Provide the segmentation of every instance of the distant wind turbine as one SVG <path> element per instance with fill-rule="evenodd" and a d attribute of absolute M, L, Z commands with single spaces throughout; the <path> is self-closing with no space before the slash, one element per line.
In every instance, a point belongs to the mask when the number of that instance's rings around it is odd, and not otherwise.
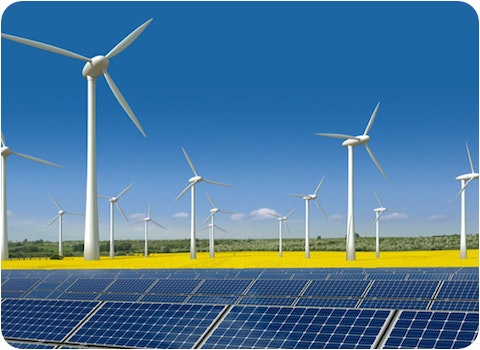
<path fill-rule="evenodd" d="M 208 222 L 208 220 L 210 220 L 210 224 L 208 225 L 209 229 L 209 254 L 212 259 L 215 255 L 214 247 L 215 233 L 214 231 L 216 227 L 217 228 L 221 230 L 221 231 L 228 232 L 215 224 L 215 214 L 219 212 L 231 214 L 237 214 L 236 212 L 228 211 L 219 209 L 215 204 L 213 200 L 210 195 L 206 192 L 207 197 L 211 204 L 212 205 L 212 209 L 210 209 L 210 214 L 206 220 L 205 219 L 204 223 Z"/>
<path fill-rule="evenodd" d="M 191 188 L 191 216 L 190 253 L 190 259 L 196 259 L 196 238 L 195 215 L 195 185 L 200 182 L 203 181 L 211 184 L 230 187 L 231 185 L 226 184 L 205 179 L 203 177 L 199 176 L 190 158 L 184 148 L 182 147 L 183 153 L 195 176 L 188 180 L 189 184 L 176 198 L 177 201 L 180 198 Z"/>
<path fill-rule="evenodd" d="M 461 182 L 461 188 L 457 196 L 461 194 L 461 220 L 460 243 L 460 259 L 467 259 L 466 234 L 466 193 L 465 191 L 468 185 L 475 179 L 479 179 L 479 173 L 475 172 L 469 148 L 468 143 L 466 145 L 467 153 L 470 165 L 471 173 L 463 174 L 456 177 L 456 181 L 457 180 Z"/>
<path fill-rule="evenodd" d="M 161 228 L 166 230 L 166 228 L 155 221 L 151 218 L 151 207 L 149 203 L 148 208 L 148 212 L 147 217 L 144 218 L 144 219 L 131 224 L 132 225 L 138 224 L 139 223 L 144 222 L 145 234 L 145 243 L 144 250 L 145 258 L 149 257 L 148 256 L 148 223 L 151 222 L 157 226 Z"/>
<path fill-rule="evenodd" d="M 114 244 L 114 205 L 115 203 L 117 207 L 121 214 L 128 223 L 128 219 L 120 205 L 118 201 L 119 201 L 120 197 L 124 195 L 134 184 L 135 183 L 132 183 L 120 192 L 116 197 L 98 196 L 100 198 L 106 199 L 109 201 L 110 205 L 110 250 L 109 254 L 111 259 L 113 259 L 115 255 Z"/>
<path fill-rule="evenodd" d="M 376 214 L 375 227 L 376 225 L 376 258 L 380 258 L 379 239 L 379 223 L 381 215 L 385 212 L 389 212 L 396 213 L 397 211 L 390 210 L 384 207 L 377 193 L 375 192 L 374 191 L 377 200 L 380 206 L 380 207 L 373 210 Z"/>
<path fill-rule="evenodd" d="M 50 193 L 50 197 L 55 206 L 57 207 L 58 211 L 57 215 L 51 219 L 51 220 L 47 225 L 47 227 L 51 226 L 58 218 L 59 224 L 59 245 L 58 254 L 59 256 L 63 256 L 63 217 L 64 214 L 73 215 L 83 216 L 85 214 L 81 213 L 77 213 L 64 211 L 60 206 L 57 200 Z"/>
<path fill-rule="evenodd" d="M 353 151 L 354 147 L 358 146 L 363 144 L 372 160 L 375 164 L 383 176 L 386 178 L 386 174 L 381 167 L 373 153 L 368 145 L 370 138 L 368 134 L 376 117 L 380 103 L 380 101 L 376 106 L 373 112 L 365 130 L 362 135 L 354 136 L 342 134 L 322 133 L 316 133 L 316 135 L 332 138 L 346 139 L 341 145 L 348 148 L 348 195 L 347 218 L 347 245 L 346 260 L 356 260 L 355 243 L 354 212 L 354 173 L 353 164 L 354 166 Z"/>
<path fill-rule="evenodd" d="M 287 232 L 290 232 L 287 221 L 289 216 L 296 210 L 292 209 L 286 216 L 283 216 L 267 212 L 268 215 L 276 217 L 279 223 L 279 256 L 282 257 L 283 255 L 283 249 L 282 230 L 282 224 L 285 225 Z"/>
<path fill-rule="evenodd" d="M 146 135 L 137 118 L 111 77 L 107 72 L 110 60 L 124 50 L 140 35 L 153 19 L 149 19 L 121 41 L 109 52 L 104 56 L 99 55 L 92 58 L 86 57 L 70 51 L 47 44 L 36 41 L 7 34 L 2 34 L 3 38 L 40 49 L 86 62 L 82 71 L 83 76 L 87 79 L 88 88 L 87 95 L 88 99 L 87 108 L 88 112 L 87 139 L 87 175 L 85 233 L 84 250 L 84 259 L 89 260 L 97 260 L 100 258 L 99 243 L 98 212 L 96 170 L 96 80 L 99 76 L 104 75 L 108 85 L 116 98 L 131 120 L 146 138 Z"/>
<path fill-rule="evenodd" d="M 7 199 L 6 192 L 7 188 L 6 185 L 7 181 L 6 176 L 6 158 L 12 154 L 33 161 L 61 168 L 64 167 L 54 163 L 20 153 L 14 151 L 6 145 L 4 136 L 2 131 L 1 136 L 1 204 L 1 221 L 2 219 L 1 227 L 1 234 L 2 238 L 1 243 L 1 260 L 9 260 L 8 237 L 7 212 Z"/>
<path fill-rule="evenodd" d="M 307 195 L 296 194 L 292 194 L 289 196 L 303 198 L 305 201 L 305 210 L 306 214 L 305 225 L 305 258 L 310 258 L 309 237 L 309 202 L 314 200 L 314 202 L 322 214 L 327 218 L 328 218 L 324 211 L 320 205 L 317 199 L 317 194 L 322 185 L 324 178 L 322 178 L 316 188 L 313 194 Z"/>

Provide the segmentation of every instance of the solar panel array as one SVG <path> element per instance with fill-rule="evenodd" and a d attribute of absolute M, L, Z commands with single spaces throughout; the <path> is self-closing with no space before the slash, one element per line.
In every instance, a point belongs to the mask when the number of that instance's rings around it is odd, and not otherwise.
<path fill-rule="evenodd" d="M 104 270 L 2 271 L 2 334 L 10 344 L 18 348 L 71 348 L 94 347 L 142 348 L 397 348 L 433 347 L 448 348 L 464 347 L 472 343 L 478 333 L 479 300 L 478 269 L 474 268 L 415 269 L 300 269 Z"/>

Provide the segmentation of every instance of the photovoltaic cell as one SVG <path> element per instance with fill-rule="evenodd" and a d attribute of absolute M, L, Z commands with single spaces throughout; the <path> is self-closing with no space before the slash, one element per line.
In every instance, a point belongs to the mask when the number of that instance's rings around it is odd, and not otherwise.
<path fill-rule="evenodd" d="M 27 291 L 31 289 L 34 285 L 40 281 L 40 279 L 36 278 L 10 278 L 2 284 L 2 291 Z"/>
<path fill-rule="evenodd" d="M 323 298 L 307 297 L 299 298 L 295 306 L 303 306 L 326 307 L 333 307 L 350 308 L 354 308 L 358 302 L 358 299 L 344 298 L 345 299 L 335 298 Z"/>
<path fill-rule="evenodd" d="M 478 333 L 478 313 L 464 312 L 458 312 L 402 311 L 384 345 L 384 348 L 461 348 L 469 346 L 474 340 Z"/>
<path fill-rule="evenodd" d="M 202 304 L 209 304 L 226 305 L 235 304 L 239 298 L 239 296 L 218 296 L 198 295 L 194 295 L 189 298 L 187 302 L 189 303 Z"/>
<path fill-rule="evenodd" d="M 253 280 L 205 280 L 203 284 L 196 290 L 195 294 L 216 295 L 241 295 L 246 289 L 250 284 Z"/>
<path fill-rule="evenodd" d="M 69 341 L 73 343 L 112 346 L 159 348 L 185 348 L 192 349 L 201 336 L 218 316 L 224 308 L 223 306 L 205 305 L 134 303 L 106 302 L 83 326 L 76 331 Z"/>
<path fill-rule="evenodd" d="M 41 343 L 35 343 L 15 342 L 10 342 L 9 340 L 8 344 L 13 347 L 19 349 L 51 349 L 53 348 L 52 345 L 49 345 Z"/>
<path fill-rule="evenodd" d="M 312 281 L 303 294 L 303 296 L 307 296 L 338 297 L 360 297 L 364 292 L 370 281 L 363 281 L 331 280 L 326 281 Z"/>
<path fill-rule="evenodd" d="M 362 308 L 392 309 L 422 310 L 426 310 L 431 300 L 425 300 L 393 299 L 364 299 L 361 303 L 359 307 Z"/>
<path fill-rule="evenodd" d="M 113 293 L 142 293 L 146 291 L 155 281 L 155 279 L 142 279 L 126 278 L 122 278 L 114 281 L 114 283 L 108 287 L 108 289 L 104 292 Z"/>
<path fill-rule="evenodd" d="M 432 298 L 439 282 L 437 281 L 374 281 L 366 296 L 368 298 L 380 298 L 384 299 L 407 298 L 414 298 L 427 299 Z"/>
<path fill-rule="evenodd" d="M 445 281 L 442 286 L 436 298 L 437 299 L 460 299 L 479 300 L 479 286 L 478 282 L 472 281 Z"/>
<path fill-rule="evenodd" d="M 478 312 L 479 310 L 479 302 L 477 301 L 443 301 L 439 300 L 441 301 L 434 301 L 430 309 L 433 310 L 457 311 L 471 311 Z"/>
<path fill-rule="evenodd" d="M 102 278 L 94 279 L 86 279 L 80 278 L 75 281 L 67 290 L 69 292 L 83 292 L 81 293 L 90 292 L 94 292 L 99 293 L 103 291 L 110 283 L 112 283 L 113 279 L 106 279 Z"/>
<path fill-rule="evenodd" d="M 275 305 L 292 306 L 295 300 L 295 298 L 283 297 L 261 297 L 249 296 L 245 296 L 241 298 L 241 299 L 238 303 L 238 304 L 245 305 Z"/>
<path fill-rule="evenodd" d="M 190 294 L 198 285 L 201 281 L 200 280 L 186 279 L 161 279 L 150 289 L 149 294 Z"/>
<path fill-rule="evenodd" d="M 265 307 L 259 306 L 234 306 L 202 346 L 202 348 L 212 349 L 219 348 L 300 348 L 304 349 L 309 348 L 371 348 L 390 313 L 390 311 L 318 308 Z"/>
<path fill-rule="evenodd" d="M 147 294 L 142 297 L 139 301 L 144 302 L 168 303 L 180 303 L 184 302 L 187 297 L 186 295 L 172 295 L 152 294 Z"/>
<path fill-rule="evenodd" d="M 256 280 L 256 281 L 247 293 L 247 295 L 268 296 L 298 296 L 305 286 L 308 281 L 298 280 L 292 280 L 288 281 L 282 280 Z"/>
<path fill-rule="evenodd" d="M 142 294 L 136 293 L 103 293 L 99 295 L 97 299 L 99 300 L 118 301 L 135 301 L 139 300 L 142 296 Z"/>
<path fill-rule="evenodd" d="M 50 300 L 22 299 L 7 299 L 2 302 L 2 333 L 5 338 L 45 341 L 61 341 L 94 307 L 99 304 L 95 302 L 72 301 Z"/>

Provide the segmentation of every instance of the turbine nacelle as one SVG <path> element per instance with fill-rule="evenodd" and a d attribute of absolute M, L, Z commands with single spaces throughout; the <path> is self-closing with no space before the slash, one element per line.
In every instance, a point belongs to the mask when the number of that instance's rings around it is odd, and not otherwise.
<path fill-rule="evenodd" d="M 108 199 L 110 201 L 108 202 L 114 203 L 118 201 L 118 197 L 112 197 Z"/>
<path fill-rule="evenodd" d="M 213 208 L 209 210 L 211 211 L 210 212 L 213 214 L 214 214 L 220 211 L 220 209 L 218 208 Z"/>
<path fill-rule="evenodd" d="M 382 208 L 378 208 L 374 209 L 374 212 L 377 212 L 382 213 L 388 210 L 386 209 L 388 208 L 380 207 Z"/>
<path fill-rule="evenodd" d="M 66 213 L 65 212 L 64 210 L 59 210 L 58 213 L 59 216 L 61 216 Z"/>
<path fill-rule="evenodd" d="M 345 147 L 352 146 L 354 147 L 360 145 L 365 144 L 370 141 L 370 136 L 368 135 L 361 135 L 357 136 L 353 137 L 355 138 L 350 138 L 346 140 L 341 145 Z"/>
<path fill-rule="evenodd" d="M 1 155 L 2 157 L 6 157 L 12 154 L 13 152 L 9 147 L 5 146 L 4 146 L 2 147 L 1 148 Z"/>
<path fill-rule="evenodd" d="M 99 77 L 101 75 L 105 72 L 109 65 L 109 60 L 104 56 L 99 55 L 92 58 L 90 62 L 89 60 L 85 65 L 82 71 L 82 75 L 86 78 L 89 76 L 95 78 Z"/>
<path fill-rule="evenodd" d="M 193 177 L 188 180 L 189 183 L 194 184 L 195 184 L 202 181 L 204 179 L 200 176 L 195 176 Z"/>
<path fill-rule="evenodd" d="M 472 173 L 464 174 L 457 177 L 456 176 L 456 180 L 460 181 L 463 180 L 467 181 L 472 179 L 479 178 L 479 173 L 474 173 L 474 172 Z"/>
<path fill-rule="evenodd" d="M 151 221 L 151 218 L 150 217 L 146 217 L 145 219 L 144 217 L 144 221 Z"/>
<path fill-rule="evenodd" d="M 316 194 L 309 194 L 311 195 L 307 195 L 302 198 L 305 200 L 314 200 L 318 197 L 317 196 Z"/>

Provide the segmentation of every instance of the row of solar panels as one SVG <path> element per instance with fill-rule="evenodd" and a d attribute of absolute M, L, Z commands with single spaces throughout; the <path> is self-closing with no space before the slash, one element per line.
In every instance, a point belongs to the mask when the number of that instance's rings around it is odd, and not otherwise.
<path fill-rule="evenodd" d="M 384 279 L 407 280 L 479 280 L 479 273 L 478 268 L 372 268 L 368 269 L 356 268 L 291 268 L 287 269 L 150 269 L 128 270 L 124 269 L 112 270 L 56 270 L 52 271 L 46 270 L 2 270 L 2 281 L 11 277 L 22 278 L 45 278 L 51 275 L 55 278 L 68 278 L 72 276 L 87 278 L 134 278 L 138 279 L 145 278 L 200 279 L 277 279 L 292 280 L 296 279 L 317 280 L 345 279 L 350 280 L 375 280 Z"/>
<path fill-rule="evenodd" d="M 444 281 L 422 280 L 407 281 L 399 280 L 309 280 L 239 279 L 222 280 L 214 279 L 193 279 L 77 278 L 73 276 L 63 279 L 61 274 L 51 274 L 42 279 L 9 277 L 2 285 L 2 298 L 20 298 L 123 301 L 162 302 L 231 305 L 325 306 L 333 307 L 428 310 L 469 311 L 477 311 L 479 307 L 479 282 L 469 280 L 461 281 Z"/>
<path fill-rule="evenodd" d="M 461 348 L 469 346 L 478 334 L 478 312 L 409 311 L 401 310 L 343 309 L 308 307 L 220 305 L 92 301 L 18 299 L 5 299 L 2 303 L 2 334 L 11 345 L 20 348 L 69 348 L 93 346 L 98 347 L 102 346 L 124 348 L 230 348 L 316 348 Z"/>

